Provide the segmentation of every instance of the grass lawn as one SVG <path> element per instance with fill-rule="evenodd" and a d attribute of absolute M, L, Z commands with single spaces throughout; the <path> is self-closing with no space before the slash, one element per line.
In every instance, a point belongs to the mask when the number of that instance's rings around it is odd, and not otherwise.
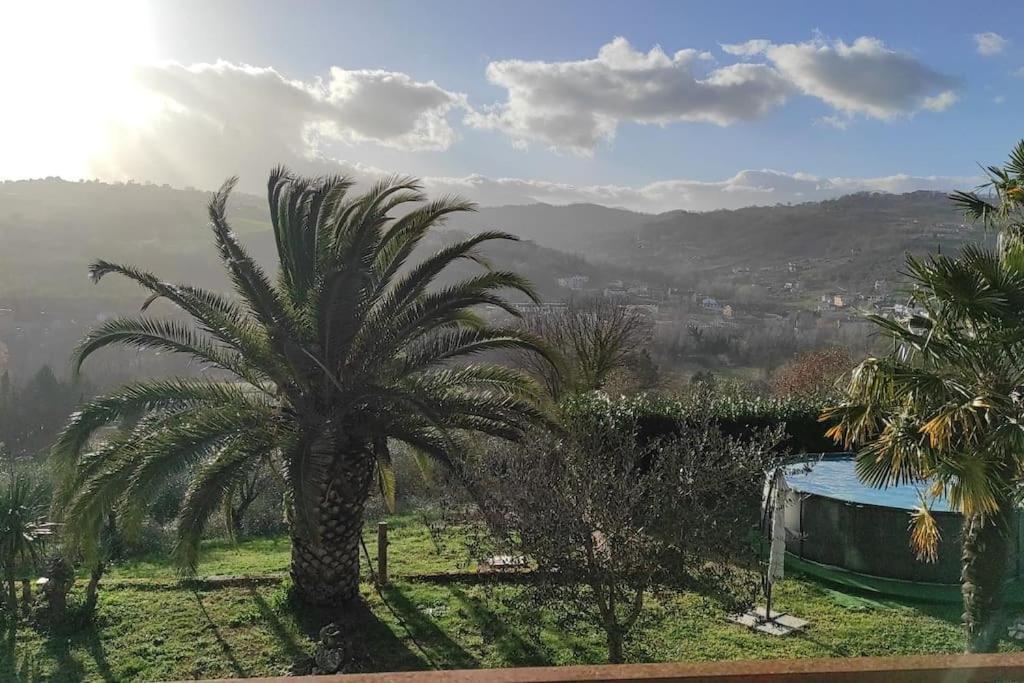
<path fill-rule="evenodd" d="M 147 681 L 203 677 L 279 675 L 310 651 L 317 624 L 304 623 L 287 606 L 284 586 L 227 587 L 192 590 L 174 581 L 174 571 L 160 558 L 150 557 L 117 566 L 107 576 L 95 625 L 75 633 L 48 636 L 23 625 L 0 644 L 0 681 Z M 962 648 L 957 604 L 930 605 L 877 599 L 834 590 L 814 579 L 788 578 L 777 594 L 779 607 L 812 621 L 806 633 L 775 640 L 728 623 L 719 609 L 690 593 L 659 602 L 652 599 L 626 650 L 631 661 L 874 655 L 957 652 Z M 390 610 L 368 583 L 362 589 L 373 614 L 366 631 L 367 648 L 376 669 L 387 670 L 604 662 L 601 632 L 584 624 L 567 630 L 550 611 L 512 611 L 505 599 L 522 588 L 512 585 L 486 586 L 457 583 L 442 585 L 398 579 L 384 591 Z M 464 569 L 468 563 L 457 541 L 449 539 L 437 550 L 425 526 L 414 516 L 391 518 L 391 563 L 393 575 Z M 286 571 L 289 547 L 285 539 L 253 539 L 235 546 L 222 542 L 207 543 L 203 575 L 267 575 Z M 371 554 L 376 534 L 369 524 L 366 535 Z"/>

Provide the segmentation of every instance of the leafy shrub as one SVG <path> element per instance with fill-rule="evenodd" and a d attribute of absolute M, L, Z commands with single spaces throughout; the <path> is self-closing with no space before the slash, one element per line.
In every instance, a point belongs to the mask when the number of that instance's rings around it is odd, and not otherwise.
<path fill-rule="evenodd" d="M 595 427 L 618 427 L 634 423 L 641 436 L 653 438 L 675 435 L 679 430 L 679 424 L 693 424 L 709 417 L 726 436 L 749 438 L 765 430 L 782 426 L 785 433 L 779 447 L 794 453 L 836 452 L 842 449 L 831 439 L 824 435 L 828 426 L 818 421 L 823 407 L 817 399 L 809 397 L 774 398 L 727 395 L 704 392 L 681 398 L 650 394 L 614 399 L 599 391 L 570 396 L 562 402 L 561 408 L 566 418 L 593 420 Z"/>

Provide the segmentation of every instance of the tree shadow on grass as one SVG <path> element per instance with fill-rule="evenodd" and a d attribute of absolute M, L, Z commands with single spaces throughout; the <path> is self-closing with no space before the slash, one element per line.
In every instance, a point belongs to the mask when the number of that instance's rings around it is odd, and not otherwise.
<path fill-rule="evenodd" d="M 416 647 L 422 651 L 418 653 L 410 652 L 416 664 L 408 669 L 439 668 L 443 669 L 476 668 L 480 666 L 480 661 L 455 641 L 407 597 L 402 587 L 391 585 L 382 590 L 383 597 L 405 625 Z"/>
<path fill-rule="evenodd" d="M 294 666 L 306 661 L 310 656 L 310 651 L 295 639 L 293 634 L 283 624 L 279 615 L 254 588 L 250 587 L 248 591 L 263 620 L 273 633 L 276 639 L 282 646 Z"/>
<path fill-rule="evenodd" d="M 95 626 L 91 623 L 72 632 L 58 631 L 47 634 L 41 653 L 23 652 L 19 658 L 16 653 L 16 632 L 8 627 L 4 630 L 3 641 L 0 645 L 0 681 L 23 683 L 58 681 L 74 682 L 83 680 L 87 674 L 85 667 L 72 653 L 84 649 L 96 662 L 96 670 L 88 674 L 94 677 L 98 674 L 103 681 L 110 683 L 116 680 L 107 660 L 106 655 Z M 52 667 L 43 665 L 43 658 L 52 662 Z M 19 624 L 20 628 L 31 628 L 24 624 Z"/>
<path fill-rule="evenodd" d="M 228 661 L 232 670 L 236 677 L 241 678 L 247 677 L 248 673 L 237 659 L 231 646 L 223 637 L 217 625 L 207 611 L 202 599 L 202 595 L 197 591 L 193 591 L 199 610 L 206 621 L 206 628 L 212 632 L 218 644 Z"/>
<path fill-rule="evenodd" d="M 469 595 L 462 589 L 453 587 L 450 592 L 460 604 L 470 620 L 478 626 L 485 641 L 494 645 L 500 654 L 503 661 L 512 666 L 542 666 L 551 664 L 551 659 L 537 640 L 517 629 L 517 625 L 510 623 L 497 614 L 486 602 L 478 597 Z"/>
<path fill-rule="evenodd" d="M 334 609 L 311 606 L 299 602 L 291 595 L 288 600 L 288 613 L 300 632 L 310 640 L 308 644 L 300 643 L 282 620 L 281 612 L 268 604 L 264 598 L 252 590 L 253 600 L 261 615 L 295 665 L 303 665 L 309 662 L 315 643 L 319 641 L 321 628 L 335 622 L 341 629 L 342 633 L 349 634 L 347 646 L 352 658 L 350 672 L 421 670 L 431 668 L 432 662 L 421 653 L 415 651 L 403 640 L 401 631 L 397 632 L 378 617 L 364 599 L 360 598 L 342 608 Z"/>

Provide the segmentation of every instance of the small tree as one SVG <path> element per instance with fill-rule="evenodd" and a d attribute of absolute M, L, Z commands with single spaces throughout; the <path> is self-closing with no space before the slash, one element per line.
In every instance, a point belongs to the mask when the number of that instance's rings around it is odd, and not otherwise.
<path fill-rule="evenodd" d="M 541 380 L 550 395 L 556 399 L 568 393 L 604 389 L 615 371 L 631 370 L 651 361 L 640 357 L 641 347 L 650 338 L 651 325 L 647 318 L 636 309 L 620 305 L 606 299 L 571 301 L 564 310 L 534 314 L 523 319 L 521 326 L 529 333 L 547 342 L 549 346 L 560 350 L 566 362 L 560 367 L 545 361 L 539 362 L 533 353 L 520 353 L 520 364 Z M 647 382 L 647 378 L 642 378 L 640 384 Z"/>
<path fill-rule="evenodd" d="M 762 432 L 748 441 L 726 437 L 707 419 L 680 425 L 671 438 L 645 439 L 630 415 L 599 395 L 572 399 L 562 407 L 568 431 L 561 439 L 540 432 L 520 446 L 498 445 L 498 451 L 474 466 L 477 489 L 487 498 L 484 508 L 496 537 L 537 563 L 539 580 L 524 595 L 553 604 L 571 619 L 589 620 L 605 632 L 610 662 L 623 662 L 624 641 L 643 610 L 645 596 L 653 590 L 690 586 L 720 598 L 735 608 L 753 601 L 759 586 L 751 532 L 757 526 L 765 473 L 781 461 L 772 448 L 779 434 Z"/>
<path fill-rule="evenodd" d="M 836 383 L 853 368 L 854 362 L 846 349 L 835 347 L 829 347 L 803 352 L 781 367 L 773 375 L 771 381 L 773 391 L 780 396 L 824 396 L 838 394 Z"/>
<path fill-rule="evenodd" d="M 9 614 L 13 617 L 17 612 L 16 575 L 21 567 L 38 561 L 40 549 L 44 541 L 54 533 L 54 526 L 44 520 L 47 507 L 47 498 L 45 488 L 22 475 L 13 475 L 7 483 L 0 486 L 0 572 L 2 576 L 5 598 Z"/>
<path fill-rule="evenodd" d="M 274 489 L 275 479 L 274 465 L 268 457 L 263 463 L 232 484 L 231 488 L 226 494 L 223 501 L 223 510 L 227 532 L 232 538 L 237 539 L 241 537 L 246 514 L 251 506 L 263 493 Z"/>

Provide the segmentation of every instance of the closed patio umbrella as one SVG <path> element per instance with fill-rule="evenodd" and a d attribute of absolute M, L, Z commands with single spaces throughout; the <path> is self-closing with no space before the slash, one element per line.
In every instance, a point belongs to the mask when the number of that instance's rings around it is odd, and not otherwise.
<path fill-rule="evenodd" d="M 782 580 L 784 576 L 785 550 L 786 535 L 784 514 L 787 495 L 790 491 L 782 468 L 778 468 L 774 474 L 770 490 L 770 498 L 767 502 L 770 507 L 771 520 L 770 524 L 771 538 L 768 563 L 766 593 L 767 602 L 765 616 L 767 620 L 772 620 L 771 604 L 772 600 L 772 589 L 775 583 Z"/>

